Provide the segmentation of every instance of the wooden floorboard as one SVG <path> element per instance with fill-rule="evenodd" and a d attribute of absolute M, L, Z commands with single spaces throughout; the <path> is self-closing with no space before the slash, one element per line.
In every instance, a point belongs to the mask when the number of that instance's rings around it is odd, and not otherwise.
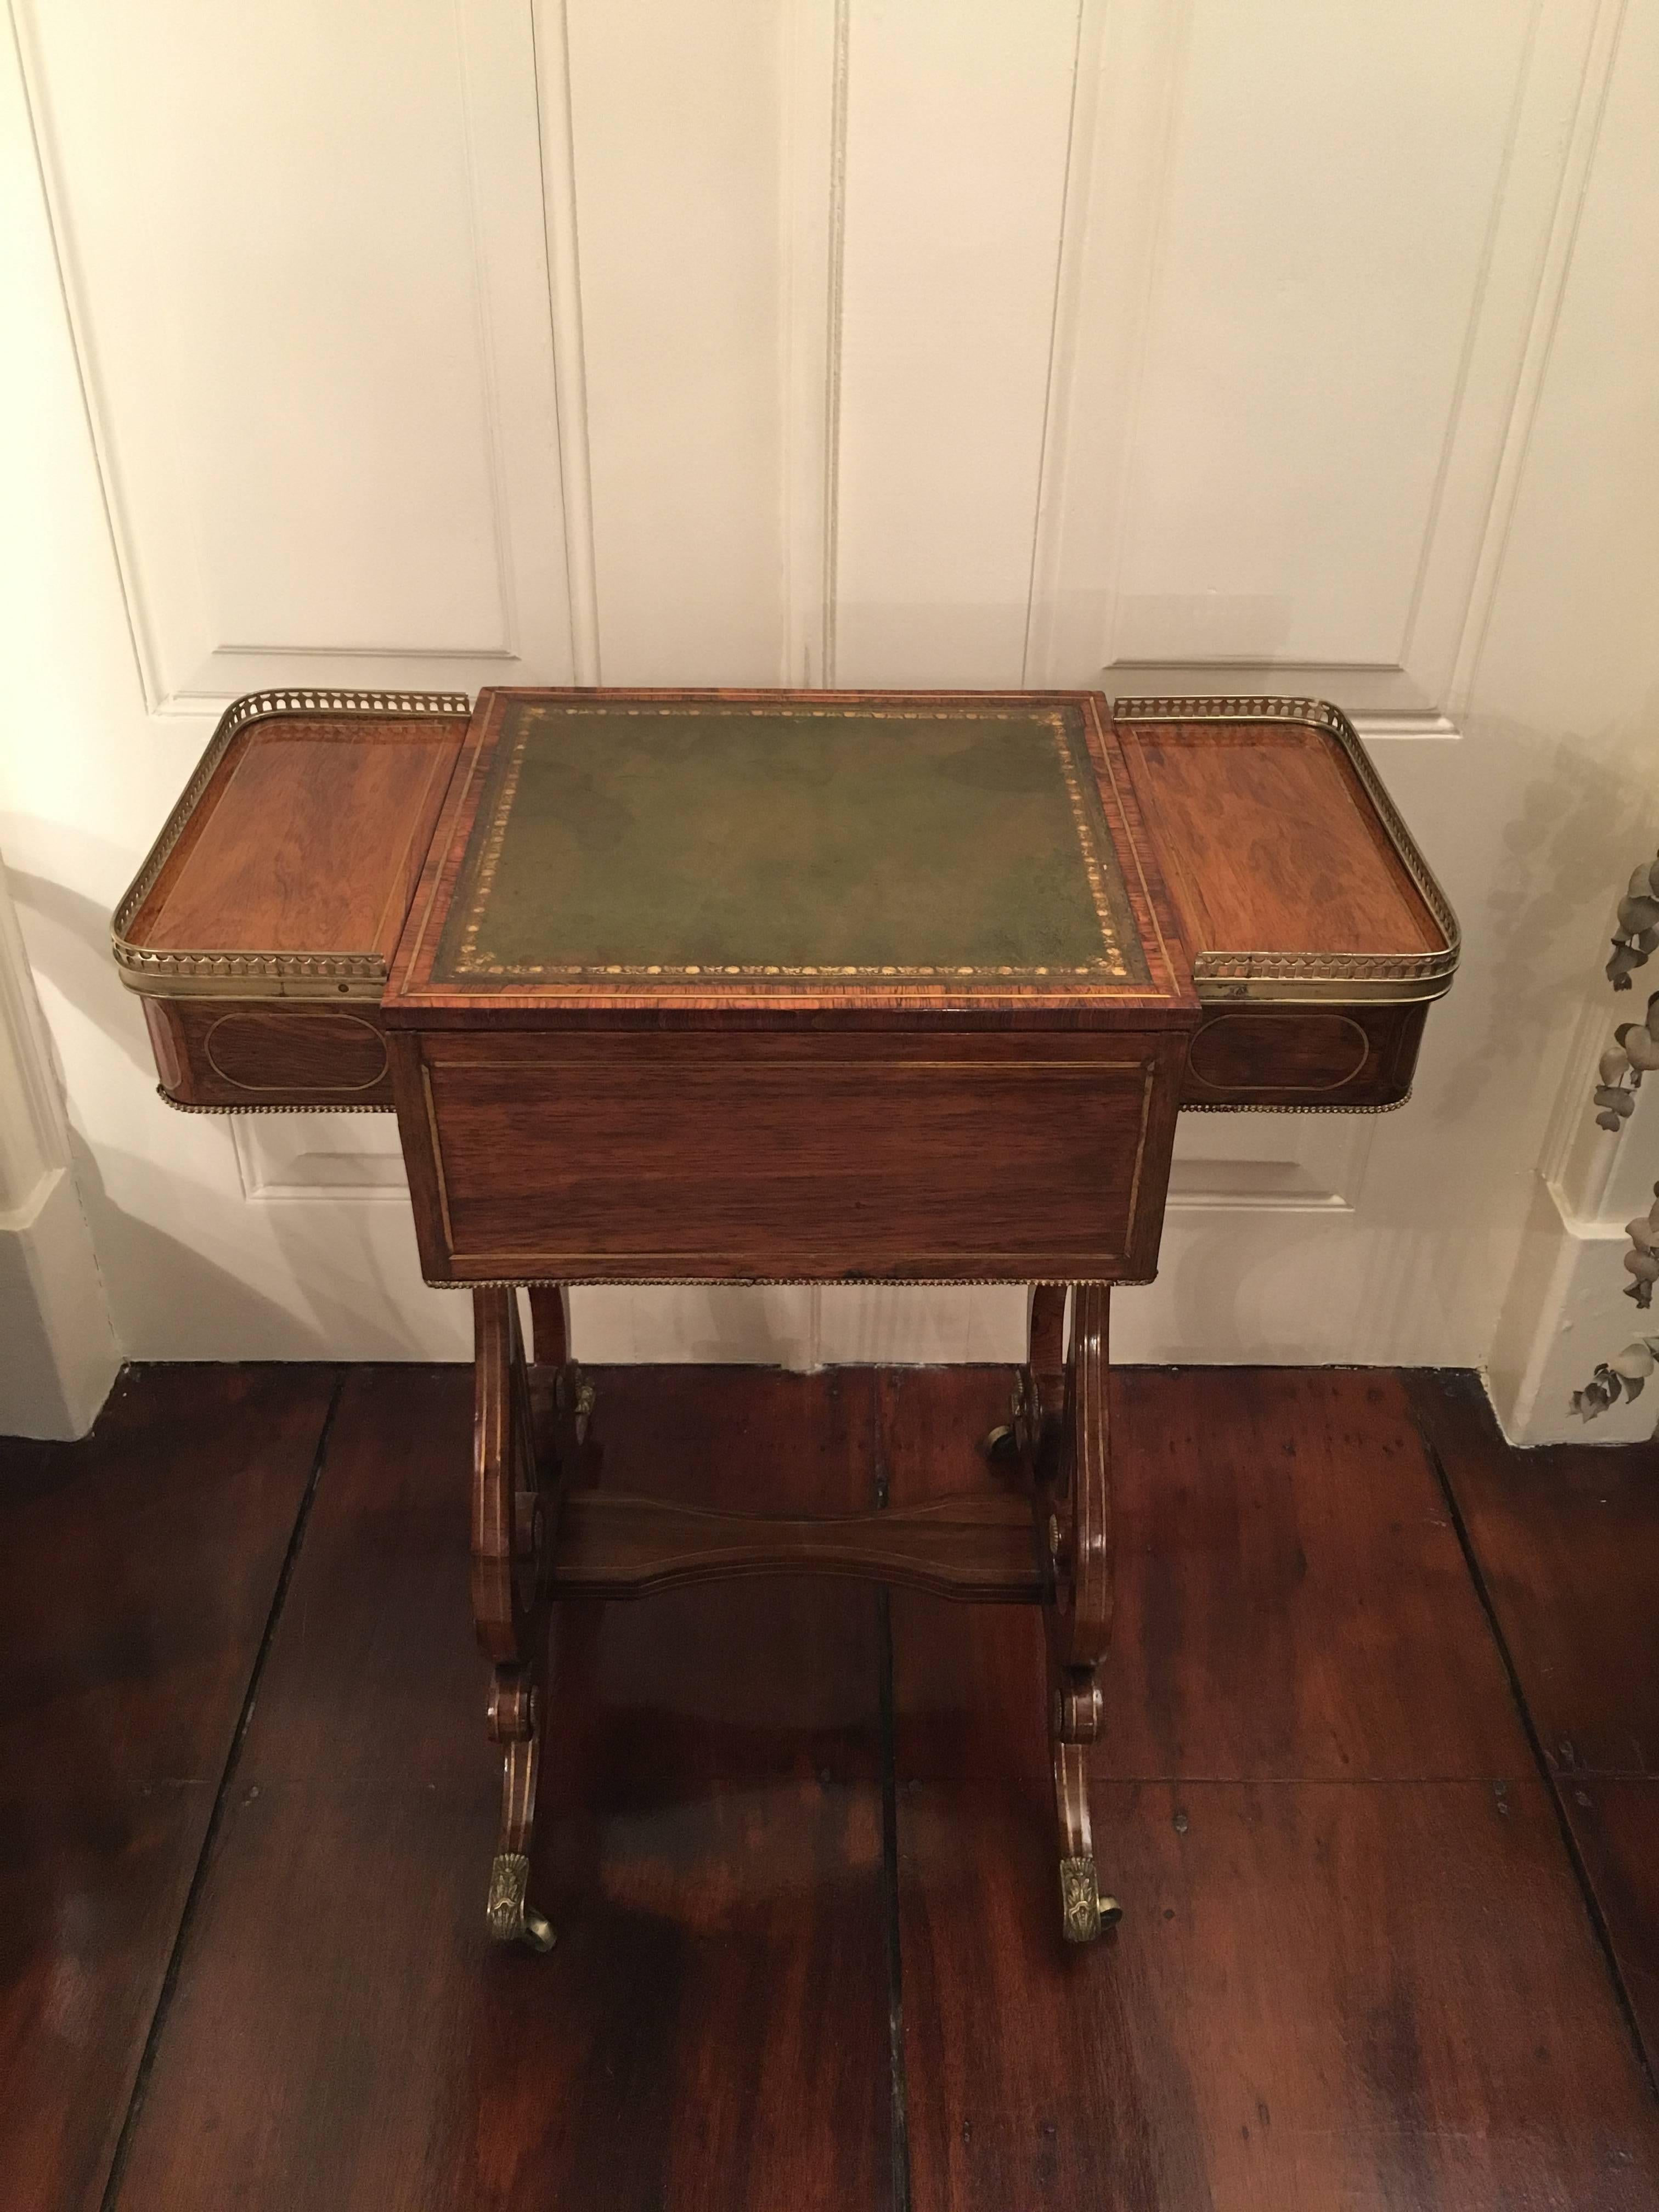
<path fill-rule="evenodd" d="M 486 1672 L 463 1620 L 471 1377 L 451 1369 L 353 1374 L 181 1967 L 118 2198 L 122 2212 L 455 2207 L 863 2206 L 889 2203 L 892 2172 L 874 1595 L 858 1585 L 742 1586 L 562 1611 L 538 1839 L 535 1887 L 560 1936 L 545 1960 L 495 1952 L 483 1930 L 499 1770 L 482 1732 Z M 764 1465 L 775 1504 L 865 1504 L 874 1490 L 870 1379 L 632 1373 L 599 1376 L 602 1480 L 736 1496 Z"/>
<path fill-rule="evenodd" d="M 1638 2051 L 1659 2057 L 1659 1717 L 1650 1596 L 1659 1478 L 1652 1451 L 1510 1452 L 1469 1380 L 1322 1370 L 1116 1371 L 1118 1604 L 1092 1786 L 1097 1858 L 1127 1918 L 1093 1951 L 1060 1942 L 1037 1613 L 892 1595 L 890 1733 L 884 1740 L 879 1603 L 856 1583 L 782 1579 L 560 1607 L 533 1888 L 560 1930 L 548 1959 L 500 1954 L 483 1934 L 498 1783 L 465 1586 L 471 1374 L 404 1366 L 330 1370 L 172 1368 L 127 1377 L 88 1445 L 0 1444 L 0 2203 L 95 2207 L 127 2114 L 113 2212 L 544 2207 L 1065 2207 L 1659 2212 L 1659 2108 Z M 688 1368 L 604 1370 L 586 1482 L 737 1512 L 866 1511 L 984 1484 L 976 1439 L 1006 1413 L 1007 1370 L 849 1370 L 815 1377 Z M 303 1532 L 273 1630 L 261 1647 L 298 1515 Z M 161 2022 L 139 2094 L 131 2096 L 159 1996 Z M 328 1448 L 313 1501 L 301 1512 L 325 1420 Z"/>
<path fill-rule="evenodd" d="M 1425 1437 L 1437 1456 L 1464 1525 L 1472 1558 L 1510 1662 L 1650 2072 L 1659 2073 L 1659 1605 L 1655 1594 L 1659 1548 L 1659 1443 L 1609 1447 L 1587 1442 L 1520 1451 L 1506 1444 L 1474 1376 L 1423 1372 L 1406 1378 Z"/>
<path fill-rule="evenodd" d="M 1506 1445 L 1474 1376 L 1423 1372 L 1407 1378 L 1416 1410 L 1445 1470 L 1547 1759 L 1558 1775 L 1659 1775 L 1659 1602 L 1656 1601 L 1655 1562 L 1659 1557 L 1659 1443 L 1620 1447 L 1574 1443 L 1519 1451 Z"/>
<path fill-rule="evenodd" d="M 1562 1784 L 1559 1796 L 1608 1939 L 1651 2072 L 1659 2076 L 1659 1781 L 1581 1778 Z"/>
<path fill-rule="evenodd" d="M 1111 1654 L 1101 1672 L 1107 1722 L 1091 1765 L 1098 1777 L 1224 1779 L 1514 1777 L 1533 1770 L 1505 1672 L 1398 1376 L 1375 1370 L 1115 1370 L 1111 1377 L 1116 1605 Z M 907 1646 L 896 1689 L 899 1772 L 1006 1773 L 1013 1759 L 1042 1773 L 1042 1680 L 1013 1656 L 1030 1644 L 1017 1614 L 952 1609 L 905 1594 L 894 1598 L 895 1633 Z M 945 1493 L 984 1474 L 973 1442 L 1005 1409 L 1012 1376 L 993 1369 L 888 1370 L 879 1377 L 883 1450 L 896 1503 Z"/>
<path fill-rule="evenodd" d="M 90 1438 L 76 1445 L 8 1447 L 0 1457 L 0 2202 L 72 2212 L 99 2203 L 337 1380 L 333 1370 L 294 1367 L 142 1368 L 121 1377 Z"/>
<path fill-rule="evenodd" d="M 1097 1784 L 1093 1794 L 1097 1852 L 1128 1911 L 1096 1950 L 1068 1954 L 1058 1941 L 1053 1840 L 1028 1796 L 988 1781 L 922 1784 L 900 1795 L 903 1997 L 913 2198 L 917 2212 L 1468 2212 L 1650 2211 L 1659 2200 L 1659 2135 L 1650 2096 L 1609 1989 L 1542 1785 L 1535 1779 L 1493 1783 Z"/>
<path fill-rule="evenodd" d="M 1119 1607 L 1105 1683 L 1106 1735 L 1091 1758 L 1097 1862 L 1127 1917 L 1094 1953 L 1060 1945 L 1039 1621 L 899 1594 L 892 1600 L 903 2010 L 914 2201 L 918 2207 L 1386 2208 L 1659 2205 L 1656 2109 L 1445 1501 L 1397 1376 L 1350 1372 L 1125 1370 L 1113 1375 Z M 880 1377 L 882 1453 L 896 1498 L 949 1492 L 1007 1395 L 1005 1376 L 958 1370 Z"/>

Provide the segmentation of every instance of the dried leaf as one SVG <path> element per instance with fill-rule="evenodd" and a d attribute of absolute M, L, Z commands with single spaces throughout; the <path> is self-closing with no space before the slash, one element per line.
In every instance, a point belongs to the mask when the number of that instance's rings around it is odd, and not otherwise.
<path fill-rule="evenodd" d="M 1644 1342 L 1638 1340 L 1628 1345 L 1608 1363 L 1610 1370 L 1620 1376 L 1628 1383 L 1638 1383 L 1652 1372 L 1655 1364 L 1654 1355 Z"/>
<path fill-rule="evenodd" d="M 1630 1063 L 1627 1056 L 1621 1046 L 1612 1046 L 1603 1052 L 1597 1066 L 1601 1085 L 1612 1085 L 1619 1082 L 1626 1071 Z"/>

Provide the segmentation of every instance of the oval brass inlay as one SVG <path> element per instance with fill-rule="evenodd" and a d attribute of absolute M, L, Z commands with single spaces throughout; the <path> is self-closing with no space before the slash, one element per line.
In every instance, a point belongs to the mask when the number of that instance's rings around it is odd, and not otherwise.
<path fill-rule="evenodd" d="M 233 1088 L 258 1092 L 357 1093 L 375 1086 L 387 1073 L 385 1038 L 373 1024 L 358 1016 L 338 1012 L 325 1013 L 237 1012 L 222 1016 L 206 1034 L 203 1047 L 207 1061 L 222 1080 Z"/>
<path fill-rule="evenodd" d="M 1359 1022 L 1336 1012 L 1242 1011 L 1215 1015 L 1200 1025 L 1189 1049 L 1188 1073 L 1200 1085 L 1219 1091 L 1300 1091 L 1320 1094 L 1338 1089 L 1361 1074 L 1371 1050 L 1371 1040 Z"/>

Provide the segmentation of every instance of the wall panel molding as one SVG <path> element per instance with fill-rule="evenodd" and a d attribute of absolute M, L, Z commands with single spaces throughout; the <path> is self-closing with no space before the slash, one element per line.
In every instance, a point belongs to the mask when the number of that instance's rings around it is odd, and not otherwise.
<path fill-rule="evenodd" d="M 1109 691 L 1314 690 L 1364 714 L 1394 717 L 1394 733 L 1446 734 L 1458 726 L 1485 623 L 1613 56 L 1622 0 L 1538 0 L 1525 14 L 1498 8 L 1485 40 L 1447 19 L 1333 15 L 1289 6 L 1274 28 L 1301 70 L 1277 73 L 1283 96 L 1267 103 L 1237 73 L 1255 51 L 1215 0 L 1088 0 L 1075 112 L 1027 659 L 1029 681 L 1102 682 Z M 1382 337 L 1386 351 L 1343 413 L 1344 358 L 1361 366 Z M 1241 427 L 1211 467 L 1205 417 Z M 1250 423 L 1267 423 L 1284 449 L 1255 454 Z M 1391 331 L 1373 319 L 1393 288 L 1403 308 Z M 1422 330 L 1407 315 L 1422 267 Z M 1358 86 L 1376 111 L 1348 120 Z M 1345 270 L 1339 245 L 1352 225 L 1354 265 Z M 1462 71 L 1454 87 L 1434 82 L 1442 62 Z M 1218 286 L 1201 258 L 1212 249 L 1224 275 Z M 1297 234 L 1297 204 L 1322 205 Z"/>
<path fill-rule="evenodd" d="M 786 299 L 781 326 L 784 526 L 787 593 L 779 681 L 788 686 L 832 689 L 835 684 L 847 161 L 852 0 L 802 0 L 787 11 L 782 94 L 784 121 L 781 188 Z"/>
<path fill-rule="evenodd" d="M 1497 590 L 1525 459 L 1562 305 L 1625 15 L 1626 0 L 1595 0 L 1593 7 L 1552 10 L 1544 27 L 1550 36 L 1534 40 L 1528 91 L 1541 99 L 1550 85 L 1571 84 L 1575 59 L 1579 67 L 1568 124 L 1559 110 L 1534 129 L 1547 145 L 1552 131 L 1563 143 L 1530 310 L 1513 374 L 1504 428 L 1445 688 L 1446 711 L 1456 720 L 1466 713 Z"/>
<path fill-rule="evenodd" d="M 392 26 L 362 7 L 330 17 L 320 45 L 306 18 L 216 17 L 204 32 L 185 0 L 168 0 L 159 16 L 105 17 L 80 5 L 14 0 L 19 49 L 70 329 L 141 685 L 150 713 L 203 713 L 241 691 L 274 683 L 352 682 L 469 688 L 520 672 L 558 680 L 571 665 L 551 369 L 545 325 L 534 72 L 528 25 L 467 0 L 429 0 Z M 128 233 L 133 201 L 149 210 L 142 252 Z M 240 82 L 235 100 L 204 96 L 224 76 Z"/>
<path fill-rule="evenodd" d="M 585 343 L 566 0 L 532 0 L 532 19 L 550 331 L 554 363 L 571 641 L 572 680 L 582 685 L 602 683 Z"/>

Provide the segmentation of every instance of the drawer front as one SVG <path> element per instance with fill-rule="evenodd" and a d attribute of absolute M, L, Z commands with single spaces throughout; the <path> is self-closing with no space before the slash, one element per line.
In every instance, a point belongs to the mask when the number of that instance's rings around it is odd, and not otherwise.
<path fill-rule="evenodd" d="M 1182 1103 L 1187 1106 L 1246 1107 L 1299 1106 L 1334 1109 L 1386 1107 L 1401 1103 L 1409 1091 L 1427 1006 L 1420 1003 L 1218 1007 L 1206 1010 L 1191 1042 Z"/>
<path fill-rule="evenodd" d="M 386 1042 L 376 1007 L 359 1000 L 348 1009 L 307 1001 L 289 1007 L 269 1000 L 198 1000 L 177 1001 L 148 995 L 143 1001 L 163 1091 L 178 1104 L 216 1107 L 392 1107 L 393 1097 Z"/>
<path fill-rule="evenodd" d="M 863 1036 L 462 1036 L 430 1033 L 392 1038 L 399 1111 L 425 1269 L 432 1280 L 721 1279 L 1145 1279 L 1155 1269 L 1184 1042 L 1178 1035 L 903 1040 Z"/>

